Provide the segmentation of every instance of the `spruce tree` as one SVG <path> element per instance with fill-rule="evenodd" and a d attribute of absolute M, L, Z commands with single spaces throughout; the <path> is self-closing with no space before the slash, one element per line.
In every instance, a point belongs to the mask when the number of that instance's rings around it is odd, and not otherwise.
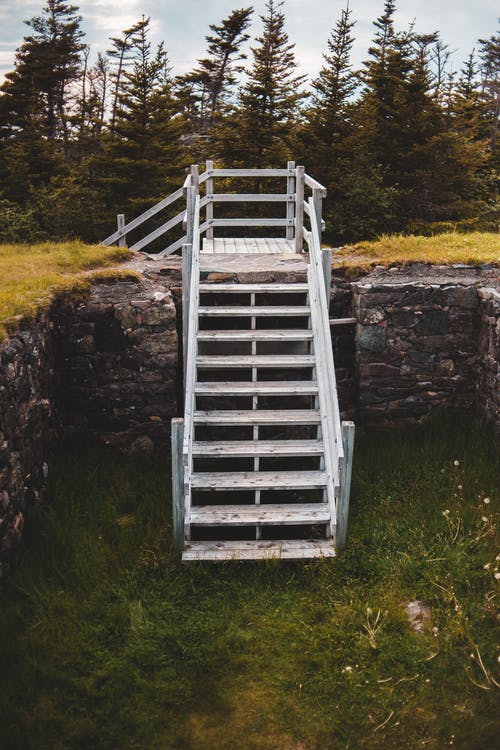
<path fill-rule="evenodd" d="M 208 57 L 198 60 L 198 67 L 183 76 L 178 77 L 177 84 L 179 98 L 183 102 L 189 121 L 191 133 L 202 137 L 209 133 L 213 125 L 223 114 L 225 102 L 231 97 L 239 75 L 243 69 L 240 63 L 246 56 L 241 50 L 242 45 L 250 38 L 246 32 L 253 11 L 251 7 L 234 10 L 218 25 L 214 24 L 210 25 L 212 34 L 206 36 Z"/>
<path fill-rule="evenodd" d="M 290 42 L 285 28 L 284 3 L 273 0 L 266 0 L 266 14 L 260 17 L 264 26 L 262 35 L 256 39 L 257 45 L 252 48 L 253 61 L 248 73 L 248 81 L 241 92 L 239 105 L 231 117 L 227 118 L 217 133 L 216 142 L 220 158 L 227 164 L 261 167 L 281 166 L 293 156 L 296 137 L 296 125 L 300 115 L 299 106 L 305 96 L 301 90 L 305 77 L 296 74 L 297 66 L 294 52 L 295 44 Z"/>
<path fill-rule="evenodd" d="M 26 37 L 16 54 L 14 70 L 6 75 L 6 79 L 0 87 L 0 160 L 3 164 L 0 174 L 4 195 L 22 203 L 26 200 L 32 187 L 46 183 L 63 168 L 62 156 L 67 154 L 70 135 L 70 119 L 72 103 L 72 88 L 81 75 L 81 54 L 84 48 L 78 8 L 61 0 L 48 0 L 41 14 L 26 22 L 34 32 Z"/>

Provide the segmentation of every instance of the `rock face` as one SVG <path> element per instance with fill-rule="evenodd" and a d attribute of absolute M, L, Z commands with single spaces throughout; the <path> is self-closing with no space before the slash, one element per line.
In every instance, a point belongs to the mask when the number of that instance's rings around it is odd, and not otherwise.
<path fill-rule="evenodd" d="M 53 359 L 51 325 L 47 315 L 41 315 L 27 325 L 20 324 L 20 330 L 12 334 L 0 347 L 0 581 L 17 553 L 21 540 L 26 510 L 42 491 L 48 474 L 48 452 L 55 430 L 52 409 L 55 382 Z"/>
<path fill-rule="evenodd" d="M 496 435 L 500 438 L 500 292 L 492 288 L 484 288 L 479 291 L 480 304 L 479 309 L 481 320 L 478 353 L 478 366 L 477 397 L 478 405 L 488 421 L 494 425 Z"/>
<path fill-rule="evenodd" d="M 410 269 L 393 269 L 389 272 L 377 272 L 353 283 L 353 314 L 357 321 L 355 336 L 355 358 L 357 377 L 357 400 L 356 417 L 361 423 L 391 425 L 419 420 L 437 407 L 471 408 L 477 401 L 489 419 L 498 419 L 494 398 L 495 380 L 498 376 L 498 328 L 493 324 L 495 303 L 498 327 L 498 298 L 480 291 L 487 278 L 479 269 L 449 269 L 414 266 Z"/>
<path fill-rule="evenodd" d="M 146 437 L 151 441 L 165 440 L 170 435 L 170 420 L 177 414 L 177 384 L 178 346 L 175 305 L 170 290 L 163 285 L 128 283 L 94 285 L 87 299 L 78 301 L 68 299 L 60 302 L 53 310 L 55 363 L 60 378 L 59 405 L 64 429 L 71 433 L 95 435 L 101 441 L 134 450 L 133 446 L 144 446 L 144 441 L 137 439 Z"/>
<path fill-rule="evenodd" d="M 178 414 L 181 401 L 181 343 L 177 334 L 182 322 L 179 257 L 155 263 L 140 255 L 132 264 L 142 279 L 94 284 L 85 295 L 61 297 L 49 312 L 23 323 L 0 346 L 0 581 L 20 545 L 26 510 L 44 489 L 50 465 L 50 444 L 59 435 L 85 435 L 130 452 L 147 453 L 169 440 L 171 418 Z M 499 393 L 499 292 L 495 288 L 495 269 L 453 269 L 412 266 L 408 269 L 379 270 L 352 281 L 337 273 L 332 280 L 331 318 L 356 317 L 356 325 L 332 327 L 340 405 L 344 418 L 353 418 L 362 424 L 402 424 L 420 419 L 438 406 L 469 407 L 475 403 L 500 434 Z M 222 271 L 225 280 L 244 281 L 258 280 L 295 281 L 304 280 L 304 259 L 298 258 L 292 270 L 279 258 L 275 266 L 250 268 L 237 274 L 231 265 L 204 269 L 209 278 Z"/>

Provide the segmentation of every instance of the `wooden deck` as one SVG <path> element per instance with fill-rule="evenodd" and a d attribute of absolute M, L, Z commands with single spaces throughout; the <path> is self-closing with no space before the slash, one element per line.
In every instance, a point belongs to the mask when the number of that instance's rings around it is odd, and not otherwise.
<path fill-rule="evenodd" d="M 206 254 L 284 254 L 286 255 L 295 254 L 295 241 L 281 238 L 224 238 L 208 239 L 204 238 L 201 253 Z"/>

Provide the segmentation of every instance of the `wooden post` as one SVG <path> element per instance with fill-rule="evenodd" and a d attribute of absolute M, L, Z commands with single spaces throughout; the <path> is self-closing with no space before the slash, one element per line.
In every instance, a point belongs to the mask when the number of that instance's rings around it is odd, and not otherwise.
<path fill-rule="evenodd" d="M 214 210 L 214 206 L 213 201 L 209 201 L 206 206 L 206 218 L 207 222 L 213 220 Z M 213 195 L 214 189 L 214 181 L 212 177 L 208 177 L 206 181 L 206 196 Z M 214 234 L 212 226 L 209 226 L 206 231 L 206 238 L 213 241 Z M 213 170 L 213 161 L 207 160 L 206 163 L 206 171 L 209 172 Z"/>
<path fill-rule="evenodd" d="M 296 190 L 295 213 L 295 252 L 301 254 L 303 247 L 303 230 L 304 208 L 304 177 L 305 171 L 304 166 L 297 166 L 296 171 Z"/>
<path fill-rule="evenodd" d="M 287 193 L 289 198 L 295 194 L 295 175 L 289 175 L 287 178 Z M 288 201 L 286 207 L 286 216 L 288 220 L 294 220 L 294 202 Z M 286 227 L 286 240 L 293 240 L 294 236 L 294 227 L 290 225 Z M 288 161 L 287 166 L 287 170 L 295 170 L 295 161 Z"/>
<path fill-rule="evenodd" d="M 117 217 L 117 230 L 119 231 L 123 229 L 125 225 L 125 215 L 123 214 L 118 214 Z M 124 235 L 119 238 L 118 243 L 118 247 L 122 247 L 126 246 L 126 235 Z"/>
<path fill-rule="evenodd" d="M 189 321 L 190 299 L 191 272 L 192 264 L 192 244 L 183 244 L 182 249 L 182 303 L 183 349 L 183 371 L 184 375 L 183 382 L 185 395 L 186 389 L 187 356 L 188 346 L 188 333 Z"/>
<path fill-rule="evenodd" d="M 313 188 L 312 192 L 313 194 L 313 200 L 318 230 L 318 235 L 321 245 L 322 229 L 322 192 L 321 188 Z"/>
<path fill-rule="evenodd" d="M 194 218 L 196 198 L 198 188 L 193 186 L 187 188 L 186 193 L 186 227 L 187 243 L 192 245 L 193 241 L 194 227 Z"/>
<path fill-rule="evenodd" d="M 192 180 L 191 182 L 191 186 L 196 188 L 196 194 L 198 194 L 199 188 L 199 166 L 196 164 L 192 165 L 191 166 L 191 176 Z"/>
<path fill-rule="evenodd" d="M 185 508 L 184 485 L 183 456 L 184 420 L 181 418 L 174 418 L 171 422 L 171 428 L 172 432 L 171 437 L 172 473 L 172 519 L 173 539 L 175 548 L 178 552 L 182 551 L 184 544 L 184 518 Z"/>
<path fill-rule="evenodd" d="M 332 252 L 331 248 L 326 248 L 322 250 L 322 260 L 323 272 L 326 295 L 327 307 L 329 312 L 330 306 L 331 282 L 332 270 Z"/>
<path fill-rule="evenodd" d="M 340 551 L 345 547 L 350 494 L 355 430 L 354 421 L 342 421 L 342 438 L 344 453 L 344 460 L 341 468 L 340 481 L 340 495 L 337 507 L 337 515 L 336 548 Z"/>

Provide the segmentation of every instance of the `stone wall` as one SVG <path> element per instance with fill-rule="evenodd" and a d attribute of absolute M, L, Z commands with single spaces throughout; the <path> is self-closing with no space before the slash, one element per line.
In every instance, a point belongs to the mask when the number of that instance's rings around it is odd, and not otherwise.
<path fill-rule="evenodd" d="M 484 288 L 479 290 L 480 307 L 479 308 L 481 323 L 479 340 L 478 357 L 477 398 L 479 408 L 487 419 L 494 427 L 496 435 L 500 437 L 500 292 L 492 288 Z"/>
<path fill-rule="evenodd" d="M 54 325 L 55 365 L 60 377 L 59 407 L 65 431 L 73 434 L 97 436 L 102 442 L 133 450 L 151 450 L 155 442 L 167 439 L 170 434 L 170 421 L 177 413 L 177 396 L 178 340 L 176 326 L 176 311 L 171 292 L 164 284 L 128 282 L 95 284 L 85 300 L 76 300 L 69 298 L 59 301 L 52 313 Z"/>
<path fill-rule="evenodd" d="M 48 471 L 48 453 L 55 428 L 52 405 L 55 382 L 53 363 L 51 325 L 47 315 L 42 315 L 27 324 L 19 323 L 19 330 L 11 335 L 0 347 L 0 582 L 19 549 L 26 510 L 43 489 Z"/>
<path fill-rule="evenodd" d="M 358 322 L 356 334 L 356 359 L 358 390 L 358 419 L 365 424 L 389 424 L 417 421 L 437 407 L 471 408 L 475 402 L 480 317 L 478 288 L 483 282 L 483 274 L 472 269 L 433 269 L 425 266 L 411 271 L 396 269 L 391 273 L 375 273 L 354 284 L 354 314 Z"/>

